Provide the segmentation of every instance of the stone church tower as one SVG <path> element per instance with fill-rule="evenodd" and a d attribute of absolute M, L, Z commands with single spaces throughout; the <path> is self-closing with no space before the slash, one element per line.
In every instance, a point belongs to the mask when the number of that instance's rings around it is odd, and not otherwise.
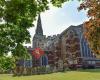
<path fill-rule="evenodd" d="M 34 37 L 33 38 L 32 48 L 34 49 L 35 48 L 40 48 L 44 50 L 44 46 L 46 38 L 43 34 L 43 32 L 41 20 L 40 14 L 39 14 L 37 22 L 37 26 Z"/>

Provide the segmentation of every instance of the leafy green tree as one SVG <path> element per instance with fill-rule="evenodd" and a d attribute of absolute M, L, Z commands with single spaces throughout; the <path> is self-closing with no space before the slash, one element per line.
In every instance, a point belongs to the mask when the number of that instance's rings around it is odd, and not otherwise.
<path fill-rule="evenodd" d="M 33 21 L 35 21 L 36 16 L 41 12 L 47 9 L 48 9 L 48 4 L 47 0 L 0 0 L 0 55 L 3 55 L 9 52 L 10 51 L 12 52 L 14 56 L 20 57 L 24 56 L 27 52 L 28 51 L 24 48 L 23 44 L 24 42 L 26 43 L 30 42 L 30 35 L 27 29 L 33 26 Z"/>

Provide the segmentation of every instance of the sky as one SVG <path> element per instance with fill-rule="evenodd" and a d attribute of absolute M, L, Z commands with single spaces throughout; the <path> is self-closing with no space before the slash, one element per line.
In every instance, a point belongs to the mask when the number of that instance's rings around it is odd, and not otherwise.
<path fill-rule="evenodd" d="M 56 34 L 60 34 L 62 32 L 71 25 L 77 25 L 81 24 L 85 21 L 89 19 L 88 18 L 85 11 L 83 10 L 79 12 L 77 9 L 79 6 L 80 4 L 81 3 L 76 0 L 75 0 L 73 1 L 72 1 L 64 3 L 62 7 L 60 8 L 55 7 L 51 5 L 50 6 L 50 10 L 48 10 L 44 12 L 41 13 L 41 18 L 43 30 L 44 35 L 50 36 L 51 34 L 51 36 Z M 31 35 L 31 40 L 33 37 L 35 32 L 36 26 L 37 23 L 35 21 L 35 26 L 29 29 L 29 31 Z"/>

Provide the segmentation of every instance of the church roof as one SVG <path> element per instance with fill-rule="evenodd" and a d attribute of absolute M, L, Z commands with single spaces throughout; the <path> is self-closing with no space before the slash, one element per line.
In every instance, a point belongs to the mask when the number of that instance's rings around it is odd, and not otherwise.
<path fill-rule="evenodd" d="M 67 31 L 73 29 L 71 30 L 75 31 L 75 27 L 77 29 L 81 27 L 82 28 L 83 28 L 83 24 L 79 24 L 81 25 L 74 26 L 72 25 L 70 26 L 66 29 L 60 34 L 60 38 L 65 34 L 66 34 Z"/>

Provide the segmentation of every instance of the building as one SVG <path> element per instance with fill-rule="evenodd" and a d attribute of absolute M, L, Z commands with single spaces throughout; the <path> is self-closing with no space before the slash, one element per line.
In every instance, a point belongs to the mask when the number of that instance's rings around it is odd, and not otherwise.
<path fill-rule="evenodd" d="M 98 61 L 95 56 L 92 52 L 85 38 L 84 39 L 83 31 L 84 33 L 84 28 L 83 28 L 84 26 L 82 24 L 77 26 L 70 26 L 60 34 L 46 37 L 43 33 L 42 25 L 41 20 L 41 18 L 39 14 L 37 22 L 37 26 L 34 37 L 33 38 L 32 43 L 32 47 L 28 48 L 29 53 L 33 54 L 32 53 L 32 49 L 33 50 L 36 48 L 41 48 L 45 53 L 41 58 L 37 60 L 32 54 L 32 65 L 33 67 L 40 66 L 44 66 L 49 65 L 57 68 L 58 69 L 64 68 L 63 67 L 65 63 L 68 66 L 74 64 L 78 65 L 78 66 L 82 65 L 81 66 L 85 64 L 85 63 L 88 64 L 96 65 L 96 60 Z"/>
<path fill-rule="evenodd" d="M 67 61 L 67 64 L 71 65 L 72 64 L 82 65 L 85 60 L 90 60 L 88 61 L 96 59 L 95 58 L 95 57 L 91 51 L 87 42 L 86 39 L 85 39 L 83 34 L 84 30 L 82 23 L 81 25 L 75 26 L 71 26 L 62 32 L 60 36 L 61 42 L 61 53 L 63 56 L 63 60 L 66 64 Z M 95 64 L 93 61 L 93 66 Z"/>

